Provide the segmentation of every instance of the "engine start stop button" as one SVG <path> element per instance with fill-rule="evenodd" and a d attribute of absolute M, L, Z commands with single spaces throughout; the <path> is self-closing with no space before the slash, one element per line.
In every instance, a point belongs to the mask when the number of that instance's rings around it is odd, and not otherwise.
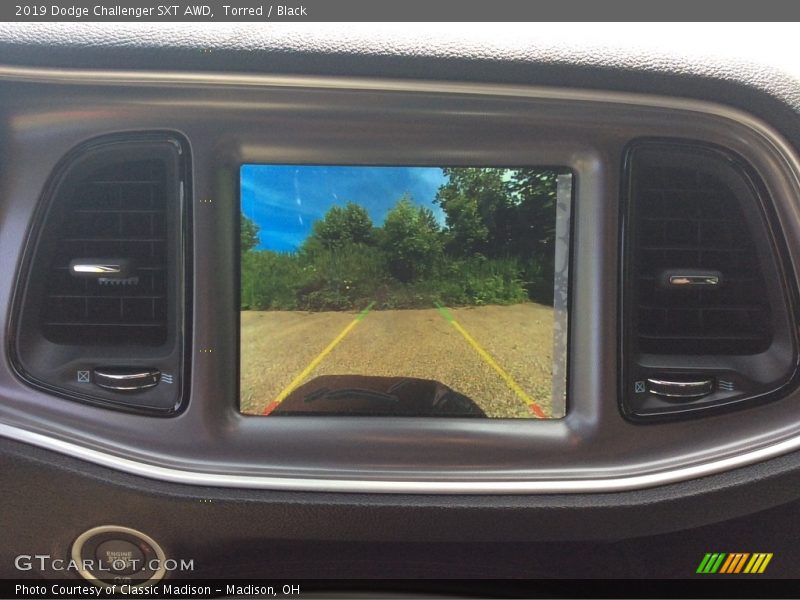
<path fill-rule="evenodd" d="M 130 575 L 142 570 L 144 566 L 145 558 L 144 554 L 140 548 L 130 541 L 118 539 L 102 542 L 97 548 L 96 553 L 96 557 L 101 564 L 112 572 L 119 575 Z"/>
<path fill-rule="evenodd" d="M 166 557 L 164 552 L 154 539 L 140 531 L 123 526 L 105 525 L 90 529 L 79 536 L 73 543 L 71 551 L 72 560 L 80 566 L 79 571 L 82 577 L 100 587 L 105 587 L 115 584 L 126 584 L 136 588 L 151 585 L 160 581 L 166 574 Z"/>

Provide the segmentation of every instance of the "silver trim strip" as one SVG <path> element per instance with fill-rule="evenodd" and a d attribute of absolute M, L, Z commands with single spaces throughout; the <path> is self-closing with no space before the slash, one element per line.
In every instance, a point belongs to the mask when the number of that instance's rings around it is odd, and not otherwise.
<path fill-rule="evenodd" d="M 707 462 L 658 472 L 630 476 L 592 479 L 443 481 L 312 478 L 224 474 L 177 469 L 137 461 L 10 425 L 0 423 L 1 436 L 135 475 L 180 484 L 239 488 L 364 493 L 490 494 L 569 493 L 618 492 L 647 488 L 689 480 L 746 466 L 800 449 L 800 436 L 795 436 L 757 449 Z M 699 113 L 735 122 L 748 128 L 763 139 L 791 170 L 797 184 L 800 164 L 789 143 L 773 128 L 761 120 L 737 109 L 705 101 L 617 92 L 534 87 L 516 85 L 345 78 L 303 77 L 212 73 L 145 72 L 14 67 L 0 65 L 0 80 L 85 85 L 109 85 L 265 87 L 283 87 L 343 90 L 415 92 L 531 98 L 593 103 L 607 103 Z"/>
<path fill-rule="evenodd" d="M 508 481 L 429 481 L 326 479 L 223 474 L 184 470 L 148 464 L 117 456 L 30 431 L 0 424 L 0 435 L 96 464 L 135 475 L 178 484 L 235 488 L 247 488 L 292 491 L 365 493 L 475 494 L 581 493 L 602 492 L 623 492 L 685 481 L 734 469 L 800 449 L 800 437 L 796 437 L 747 453 L 726 458 L 712 462 L 655 473 L 625 477 L 598 479 Z"/>
<path fill-rule="evenodd" d="M 0 80 L 56 84 L 97 85 L 132 85 L 198 87 L 214 86 L 225 87 L 261 87 L 333 90 L 417 92 L 484 96 L 515 97 L 596 103 L 606 103 L 679 110 L 717 116 L 745 125 L 773 144 L 784 158 L 793 157 L 791 147 L 776 130 L 762 120 L 738 109 L 708 101 L 625 92 L 570 89 L 552 87 L 462 82 L 447 82 L 419 80 L 395 80 L 374 78 L 306 76 L 289 76 L 204 72 L 97 70 L 19 67 L 0 64 Z M 791 158 L 790 163 L 795 167 L 800 167 L 796 159 Z"/>

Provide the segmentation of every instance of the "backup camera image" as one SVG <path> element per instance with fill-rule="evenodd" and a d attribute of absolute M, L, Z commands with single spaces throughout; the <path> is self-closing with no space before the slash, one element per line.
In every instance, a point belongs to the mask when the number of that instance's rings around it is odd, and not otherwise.
<path fill-rule="evenodd" d="M 572 176 L 563 169 L 542 168 L 265 165 L 241 166 L 240 411 L 249 415 L 317 415 L 560 419 L 565 414 L 568 265 Z"/>

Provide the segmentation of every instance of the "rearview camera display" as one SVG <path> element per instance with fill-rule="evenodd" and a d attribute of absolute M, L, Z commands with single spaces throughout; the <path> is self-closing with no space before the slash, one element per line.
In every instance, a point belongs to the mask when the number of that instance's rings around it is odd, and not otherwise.
<path fill-rule="evenodd" d="M 240 265 L 240 411 L 249 415 L 317 415 L 415 417 L 561 418 L 565 415 L 569 242 L 572 177 L 565 169 L 545 168 L 265 165 L 241 166 Z"/>

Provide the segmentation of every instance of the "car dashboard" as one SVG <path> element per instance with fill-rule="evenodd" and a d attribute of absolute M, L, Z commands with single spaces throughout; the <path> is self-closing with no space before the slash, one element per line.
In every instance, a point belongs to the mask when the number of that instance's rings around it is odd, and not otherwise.
<path fill-rule="evenodd" d="M 582 26 L 546 24 L 408 31 L 400 26 L 258 28 L 234 25 L 17 25 L 0 25 L 0 306 L 3 310 L 0 416 L 5 540 L 0 549 L 2 577 L 144 584 L 176 580 L 350 579 L 664 578 L 696 576 L 706 552 L 772 553 L 762 572 L 777 577 L 796 577 L 796 484 L 799 471 L 797 272 L 800 261 L 799 75 L 787 68 L 782 43 L 737 58 L 728 40 L 713 49 L 677 48 L 663 30 L 650 28 L 616 44 Z M 548 349 L 564 411 L 549 418 L 485 418 L 328 414 L 253 416 L 240 410 L 246 349 L 243 326 L 252 309 L 243 292 L 243 164 L 390 168 L 558 168 L 562 239 L 562 336 Z M 523 400 L 530 396 L 515 383 L 525 377 L 499 360 L 505 329 L 472 336 L 469 306 L 443 306 L 432 296 L 425 322 L 477 362 L 464 379 L 498 378 Z M 341 340 L 367 340 L 394 306 L 374 294 L 341 318 L 342 334 L 304 334 L 293 349 L 263 346 L 280 360 L 307 347 L 322 354 L 287 369 L 282 403 L 324 361 Z M 85 558 L 103 550 L 133 545 L 160 568 L 103 575 L 90 568 L 63 571 L 44 563 L 21 569 L 19 555 Z M 436 342 L 410 337 L 394 341 L 424 365 Z M 193 562 L 191 570 L 161 568 L 168 558 Z M 384 367 L 379 348 L 366 361 L 377 374 Z M 90 190 L 112 186 L 116 195 L 93 199 Z M 582 30 L 585 40 L 564 41 Z"/>

